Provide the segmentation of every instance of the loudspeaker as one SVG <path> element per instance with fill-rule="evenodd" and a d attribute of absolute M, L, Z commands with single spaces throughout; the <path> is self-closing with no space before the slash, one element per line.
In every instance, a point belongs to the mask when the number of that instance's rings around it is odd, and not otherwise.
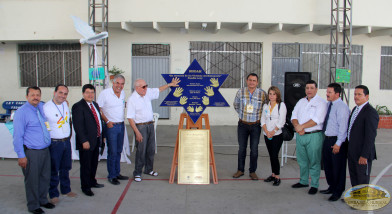
<path fill-rule="evenodd" d="M 286 105 L 287 109 L 287 118 L 289 122 L 294 108 L 297 102 L 302 98 L 306 96 L 305 91 L 305 86 L 307 81 L 311 80 L 311 73 L 309 72 L 287 72 L 285 73 L 284 94 L 284 101 Z"/>

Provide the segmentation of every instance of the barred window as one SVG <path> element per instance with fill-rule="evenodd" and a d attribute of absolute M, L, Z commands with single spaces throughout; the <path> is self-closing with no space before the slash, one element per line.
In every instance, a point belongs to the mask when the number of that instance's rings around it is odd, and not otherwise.
<path fill-rule="evenodd" d="M 70 86 L 81 86 L 81 47 L 79 43 L 74 44 L 22 44 L 18 46 L 20 76 L 21 86 L 26 87 L 35 85 L 41 87 L 53 87 L 61 83 Z"/>
<path fill-rule="evenodd" d="M 190 62 L 196 59 L 207 74 L 229 74 L 229 76 L 221 87 L 224 88 L 240 88 L 246 86 L 246 78 L 249 73 L 257 73 L 261 78 L 262 58 L 262 44 L 253 42 L 205 42 L 195 41 L 190 43 Z"/>
<path fill-rule="evenodd" d="M 380 89 L 392 89 L 392 47 L 390 46 L 382 46 L 381 49 L 381 56 L 380 75 Z"/>
<path fill-rule="evenodd" d="M 170 56 L 170 45 L 168 44 L 133 44 L 132 47 L 132 56 Z"/>

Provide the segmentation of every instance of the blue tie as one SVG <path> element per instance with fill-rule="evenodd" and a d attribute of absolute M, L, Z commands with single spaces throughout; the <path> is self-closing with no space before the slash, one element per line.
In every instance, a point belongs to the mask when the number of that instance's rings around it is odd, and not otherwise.
<path fill-rule="evenodd" d="M 324 122 L 322 131 L 325 133 L 327 127 L 329 116 L 331 109 L 333 103 L 331 101 L 330 104 L 328 108 L 326 116 Z"/>
<path fill-rule="evenodd" d="M 45 124 L 40 112 L 38 108 L 37 107 L 37 112 L 38 118 L 40 122 L 41 126 L 44 136 L 45 144 L 49 145 L 51 140 L 50 137 L 50 136 Z"/>

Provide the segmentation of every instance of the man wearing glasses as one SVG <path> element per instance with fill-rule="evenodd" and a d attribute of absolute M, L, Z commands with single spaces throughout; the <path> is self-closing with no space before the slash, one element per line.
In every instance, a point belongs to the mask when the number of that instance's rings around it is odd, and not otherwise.
<path fill-rule="evenodd" d="M 153 166 L 155 151 L 155 137 L 152 106 L 151 104 L 151 100 L 158 99 L 159 93 L 170 87 L 177 87 L 180 80 L 177 78 L 173 78 L 171 83 L 162 86 L 158 88 L 147 88 L 148 86 L 143 79 L 137 79 L 134 83 L 134 88 L 135 90 L 129 98 L 127 102 L 127 118 L 134 132 L 136 142 L 135 169 L 133 173 L 134 179 L 137 183 L 141 181 L 141 173 L 144 166 L 144 173 L 153 176 L 158 176 L 157 172 L 153 171 Z"/>

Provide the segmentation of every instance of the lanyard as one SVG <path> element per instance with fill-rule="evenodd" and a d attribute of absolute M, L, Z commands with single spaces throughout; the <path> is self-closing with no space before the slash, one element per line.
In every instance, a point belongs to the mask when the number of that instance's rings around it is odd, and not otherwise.
<path fill-rule="evenodd" d="M 54 101 L 52 100 L 54 104 L 58 110 L 64 121 L 64 119 L 65 119 L 63 115 L 64 113 L 64 107 L 63 103 L 61 104 L 63 108 L 63 113 L 62 113 Z"/>
<path fill-rule="evenodd" d="M 272 120 L 271 116 L 272 114 L 272 112 L 275 106 L 276 106 L 276 102 L 274 106 L 271 106 L 271 102 L 270 104 L 270 108 L 269 106 L 270 114 L 270 120 Z M 272 107 L 272 108 L 271 109 L 271 107 Z"/>
<path fill-rule="evenodd" d="M 252 98 L 253 95 L 249 90 L 248 88 L 249 95 L 250 101 L 250 103 L 251 105 L 252 101 L 251 102 Z M 252 92 L 254 93 L 256 91 Z"/>

